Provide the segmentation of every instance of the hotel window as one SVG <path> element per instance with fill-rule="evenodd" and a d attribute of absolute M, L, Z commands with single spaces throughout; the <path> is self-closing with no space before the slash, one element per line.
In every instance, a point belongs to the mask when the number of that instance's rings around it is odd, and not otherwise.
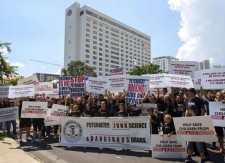
<path fill-rule="evenodd" d="M 86 58 L 89 58 L 89 55 L 86 55 Z"/>
<path fill-rule="evenodd" d="M 90 37 L 90 34 L 88 33 L 86 33 L 86 37 Z"/>
<path fill-rule="evenodd" d="M 98 58 L 95 56 L 93 56 L 93 59 L 96 60 Z"/>
<path fill-rule="evenodd" d="M 90 53 L 90 50 L 86 49 L 86 53 Z"/>
<path fill-rule="evenodd" d="M 93 49 L 97 50 L 97 47 L 95 46 L 93 46 Z"/>
<path fill-rule="evenodd" d="M 92 33 L 97 35 L 97 31 L 92 31 L 94 32 Z"/>
<path fill-rule="evenodd" d="M 90 39 L 86 39 L 86 42 L 90 42 Z"/>
<path fill-rule="evenodd" d="M 90 29 L 88 28 L 85 29 L 87 30 L 85 31 L 90 32 Z"/>
<path fill-rule="evenodd" d="M 91 46 L 89 44 L 85 44 L 87 45 L 85 46 L 89 48 Z"/>
<path fill-rule="evenodd" d="M 87 25 L 85 26 L 90 27 L 90 24 L 88 23 L 85 24 Z"/>
<path fill-rule="evenodd" d="M 89 63 L 89 60 L 85 60 L 85 63 Z"/>

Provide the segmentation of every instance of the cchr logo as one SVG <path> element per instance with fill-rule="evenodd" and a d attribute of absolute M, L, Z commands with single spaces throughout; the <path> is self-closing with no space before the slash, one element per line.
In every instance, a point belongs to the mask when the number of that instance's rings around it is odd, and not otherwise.
<path fill-rule="evenodd" d="M 79 141 L 80 140 L 82 136 L 83 130 L 80 124 L 77 122 L 73 120 L 66 122 L 64 126 L 63 127 L 63 135 L 66 140 L 67 141 L 71 143 L 75 143 Z"/>

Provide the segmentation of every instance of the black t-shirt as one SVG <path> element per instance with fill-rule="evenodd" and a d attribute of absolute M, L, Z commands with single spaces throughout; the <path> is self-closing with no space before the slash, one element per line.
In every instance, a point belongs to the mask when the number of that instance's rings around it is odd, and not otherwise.
<path fill-rule="evenodd" d="M 157 103 L 157 107 L 159 111 L 165 111 L 165 107 L 164 96 L 162 96 L 158 98 Z"/>
<path fill-rule="evenodd" d="M 125 111 L 121 112 L 119 112 L 121 111 L 117 112 L 116 116 L 121 117 L 127 117 L 128 116 L 126 112 Z"/>
<path fill-rule="evenodd" d="M 80 113 L 78 112 L 72 112 L 68 114 L 68 116 L 75 117 L 80 117 Z"/>
<path fill-rule="evenodd" d="M 129 116 L 139 116 L 142 112 L 142 110 L 141 109 L 133 110 L 129 108 L 128 107 L 128 112 Z"/>
<path fill-rule="evenodd" d="M 158 134 L 158 122 L 157 118 L 154 114 L 153 116 L 152 114 L 151 119 L 154 120 L 157 124 L 153 123 L 151 123 L 151 130 L 152 134 Z"/>
<path fill-rule="evenodd" d="M 193 105 L 197 107 L 198 111 L 197 115 L 195 116 L 201 116 L 201 109 L 206 107 L 205 106 L 204 100 L 198 97 L 194 97 L 193 99 L 188 99 L 187 103 L 188 102 L 187 104 L 188 106 Z"/>
<path fill-rule="evenodd" d="M 121 103 L 125 104 L 125 99 L 123 99 L 119 101 L 118 101 L 114 99 L 113 98 L 112 105 L 112 106 L 116 113 L 117 112 L 119 111 L 119 104 Z"/>
<path fill-rule="evenodd" d="M 101 117 L 108 117 L 109 115 L 109 114 L 108 110 L 103 110 L 99 109 L 98 112 L 98 116 Z"/>
<path fill-rule="evenodd" d="M 165 113 L 168 114 L 170 114 L 173 118 L 174 116 L 174 105 L 172 104 L 165 104 L 165 109 L 166 107 Z"/>
<path fill-rule="evenodd" d="M 163 134 L 170 134 L 173 130 L 174 133 L 172 134 L 175 134 L 175 129 L 173 121 L 169 122 L 171 123 L 164 123 L 162 128 L 163 132 Z"/>

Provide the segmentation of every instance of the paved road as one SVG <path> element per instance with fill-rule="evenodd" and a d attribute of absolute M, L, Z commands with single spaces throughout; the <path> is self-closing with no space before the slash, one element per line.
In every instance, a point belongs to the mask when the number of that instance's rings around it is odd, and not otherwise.
<path fill-rule="evenodd" d="M 150 153 L 147 151 L 128 151 L 120 150 L 106 149 L 92 148 L 74 147 L 68 148 L 58 146 L 58 139 L 54 139 L 50 138 L 52 139 L 46 139 L 47 145 L 35 143 L 36 144 L 28 143 L 24 143 L 22 147 L 20 148 L 30 153 L 37 158 L 46 163 L 107 163 L 135 163 L 139 162 L 142 163 L 146 163 L 153 162 L 151 163 L 170 162 L 184 162 L 184 159 L 158 159 L 152 158 Z M 223 156 L 216 153 L 216 151 L 209 150 L 210 157 L 210 161 L 209 162 L 219 163 L 223 163 Z M 194 160 L 199 161 L 200 161 L 200 157 L 193 157 Z"/>

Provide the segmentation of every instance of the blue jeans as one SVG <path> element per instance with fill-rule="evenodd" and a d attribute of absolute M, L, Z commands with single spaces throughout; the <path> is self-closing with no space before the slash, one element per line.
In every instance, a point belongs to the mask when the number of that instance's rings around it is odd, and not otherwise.
<path fill-rule="evenodd" d="M 195 142 L 196 146 L 199 153 L 204 152 L 204 147 L 202 142 Z M 188 142 L 187 149 L 193 149 L 193 144 L 194 142 Z"/>
<path fill-rule="evenodd" d="M 16 120 L 12 120 L 10 121 L 6 121 L 6 124 L 7 134 L 10 134 L 11 127 L 11 123 L 13 126 L 13 132 L 15 135 L 16 131 Z"/>

